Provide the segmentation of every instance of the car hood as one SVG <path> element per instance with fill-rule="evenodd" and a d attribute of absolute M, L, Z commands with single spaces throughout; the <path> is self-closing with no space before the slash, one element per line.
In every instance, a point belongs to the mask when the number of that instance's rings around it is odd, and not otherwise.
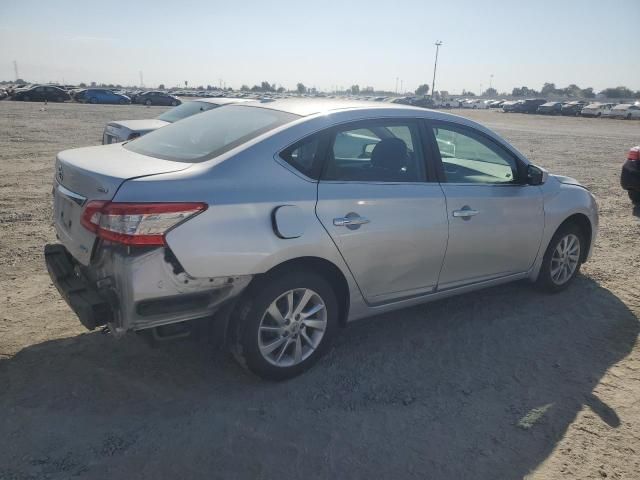
<path fill-rule="evenodd" d="M 561 183 L 571 185 L 579 186 L 585 188 L 580 182 L 575 179 L 571 177 L 559 175 L 551 175 Z"/>
<path fill-rule="evenodd" d="M 108 125 L 113 127 L 120 128 L 125 128 L 131 130 L 129 131 L 142 132 L 151 131 L 160 128 L 169 124 L 169 122 L 157 119 L 143 119 L 141 120 L 128 120 L 109 122 Z"/>

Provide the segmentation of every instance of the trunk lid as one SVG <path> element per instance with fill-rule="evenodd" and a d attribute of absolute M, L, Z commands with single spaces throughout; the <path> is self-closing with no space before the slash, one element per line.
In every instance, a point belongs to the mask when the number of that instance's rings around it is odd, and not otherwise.
<path fill-rule="evenodd" d="M 83 227 L 80 222 L 84 208 L 90 200 L 112 200 L 118 189 L 126 180 L 181 170 L 189 168 L 192 164 L 168 161 L 142 155 L 127 150 L 120 144 L 106 146 L 90 147 L 64 151 L 58 154 L 55 166 L 54 193 L 54 225 L 59 239 L 67 248 L 75 259 L 84 265 L 89 264 L 96 236 Z"/>

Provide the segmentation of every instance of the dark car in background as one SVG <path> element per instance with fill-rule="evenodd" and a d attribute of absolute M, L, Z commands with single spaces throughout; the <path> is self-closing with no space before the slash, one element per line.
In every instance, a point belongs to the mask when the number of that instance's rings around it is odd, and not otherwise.
<path fill-rule="evenodd" d="M 515 105 L 514 106 L 513 111 L 517 113 L 526 113 L 530 114 L 532 113 L 536 113 L 538 108 L 539 107 L 544 104 L 547 103 L 546 99 L 527 99 Z"/>
<path fill-rule="evenodd" d="M 537 113 L 544 114 L 553 115 L 560 114 L 562 109 L 563 103 L 561 102 L 547 102 L 547 103 L 540 105 L 537 110 Z"/>
<path fill-rule="evenodd" d="M 81 91 L 75 94 L 74 99 L 79 102 L 95 104 L 120 104 L 122 105 L 131 103 L 131 99 L 127 96 L 116 93 L 109 89 L 99 88 L 89 88 Z"/>
<path fill-rule="evenodd" d="M 133 103 L 146 105 L 175 106 L 179 105 L 182 103 L 180 99 L 175 96 L 169 94 L 164 92 L 158 91 L 146 91 L 135 96 Z"/>
<path fill-rule="evenodd" d="M 636 205 L 640 206 L 640 146 L 636 146 L 629 151 L 626 162 L 623 165 L 621 175 L 621 185 L 623 189 L 627 190 L 630 200 Z"/>
<path fill-rule="evenodd" d="M 502 110 L 505 112 L 511 112 L 515 111 L 516 107 L 522 103 L 524 102 L 522 100 L 512 101 L 514 100 L 510 101 L 507 101 L 503 102 L 502 106 Z"/>
<path fill-rule="evenodd" d="M 13 96 L 13 100 L 24 101 L 42 101 L 63 102 L 71 99 L 70 95 L 64 90 L 55 86 L 37 85 L 30 88 L 17 90 Z"/>
<path fill-rule="evenodd" d="M 574 101 L 568 102 L 564 104 L 561 110 L 561 115 L 573 116 L 580 115 L 582 110 L 588 103 L 588 102 L 581 100 Z"/>

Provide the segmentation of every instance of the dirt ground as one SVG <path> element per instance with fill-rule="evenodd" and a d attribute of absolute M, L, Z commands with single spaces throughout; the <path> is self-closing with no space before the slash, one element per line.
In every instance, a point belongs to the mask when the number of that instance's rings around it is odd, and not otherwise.
<path fill-rule="evenodd" d="M 640 479 L 640 348 L 639 344 L 640 218 L 618 183 L 620 168 L 629 147 L 640 143 L 640 122 L 522 115 L 485 111 L 463 113 L 498 131 L 536 163 L 584 182 L 598 198 L 602 223 L 593 256 L 569 291 L 551 296 L 535 292 L 526 282 L 503 286 L 354 323 L 345 329 L 327 356 L 305 375 L 285 383 L 266 383 L 242 371 L 227 355 L 190 342 L 172 343 L 153 349 L 135 335 L 120 340 L 84 330 L 50 283 L 42 258 L 43 244 L 55 240 L 49 214 L 54 155 L 61 150 L 99 143 L 103 126 L 108 120 L 153 117 L 164 109 L 137 106 L 47 105 L 0 101 L 0 480 L 37 479 L 301 478 L 532 479 Z"/>

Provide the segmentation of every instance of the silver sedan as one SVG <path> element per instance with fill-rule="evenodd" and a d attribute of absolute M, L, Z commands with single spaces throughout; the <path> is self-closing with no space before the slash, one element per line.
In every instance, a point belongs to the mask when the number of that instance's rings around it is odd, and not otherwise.
<path fill-rule="evenodd" d="M 597 205 L 592 194 L 574 179 L 548 174 L 487 128 L 458 116 L 395 104 L 296 99 L 235 104 L 187 118 L 128 143 L 64 151 L 57 156 L 55 175 L 55 226 L 59 243 L 45 246 L 46 264 L 55 285 L 87 329 L 105 325 L 116 335 L 145 329 L 162 338 L 186 333 L 190 325 L 211 321 L 243 365 L 264 378 L 283 379 L 300 373 L 319 358 L 331 340 L 349 321 L 510 281 L 528 279 L 545 291 L 556 292 L 567 287 L 591 253 L 598 225 Z"/>

